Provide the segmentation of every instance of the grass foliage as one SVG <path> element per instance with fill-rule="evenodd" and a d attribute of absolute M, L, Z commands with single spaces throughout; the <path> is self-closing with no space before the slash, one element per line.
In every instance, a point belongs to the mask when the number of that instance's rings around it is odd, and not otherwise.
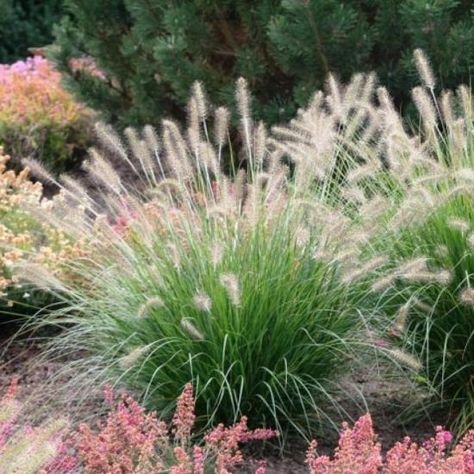
<path fill-rule="evenodd" d="M 325 93 L 319 92 L 288 126 L 274 127 L 269 134 L 262 123 L 254 124 L 249 109 L 250 99 L 244 79 L 237 81 L 236 97 L 241 129 L 241 150 L 230 150 L 230 173 L 224 173 L 229 117 L 227 109 L 211 109 L 200 84 L 196 83 L 188 108 L 188 130 L 182 131 L 173 121 L 165 120 L 160 134 L 148 126 L 141 133 L 127 128 L 125 143 L 106 125 L 97 126 L 104 147 L 128 169 L 122 177 L 99 149 L 93 149 L 84 167 L 104 191 L 99 202 L 77 181 L 60 179 L 61 194 L 49 206 L 44 219 L 88 243 L 89 257 L 71 262 L 72 281 L 51 279 L 53 290 L 70 305 L 52 314 L 47 322 L 68 328 L 52 345 L 55 354 L 81 354 L 70 366 L 82 368 L 81 377 L 73 379 L 76 387 L 101 381 L 125 382 L 140 393 L 144 401 L 166 413 L 189 380 L 196 389 L 198 419 L 203 426 L 218 421 L 234 422 L 245 412 L 255 424 L 272 425 L 283 433 L 292 428 L 305 435 L 329 415 L 324 402 L 336 403 L 331 391 L 350 359 L 361 356 L 364 347 L 371 346 L 424 377 L 445 401 L 450 400 L 463 429 L 472 421 L 473 308 L 472 289 L 473 130 L 472 98 L 466 86 L 436 98 L 434 77 L 422 52 L 416 51 L 415 61 L 425 85 L 413 89 L 413 98 L 422 118 L 420 132 L 408 131 L 385 89 L 377 86 L 374 75 L 355 75 L 351 83 L 343 87 L 330 75 Z M 389 325 L 391 337 L 382 332 L 383 342 L 373 332 Z M 28 277 L 33 282 L 38 277 L 33 268 Z"/>

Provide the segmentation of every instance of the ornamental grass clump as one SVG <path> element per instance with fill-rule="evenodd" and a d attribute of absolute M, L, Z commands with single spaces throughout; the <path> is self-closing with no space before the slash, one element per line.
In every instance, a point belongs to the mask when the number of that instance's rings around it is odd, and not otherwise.
<path fill-rule="evenodd" d="M 329 106 L 335 113 L 327 113 L 328 104 L 321 93 L 316 95 L 313 103 L 297 117 L 288 128 L 275 128 L 280 147 L 286 154 L 308 162 L 308 166 L 319 158 L 318 147 L 324 146 L 319 129 L 326 126 L 330 131 L 338 129 L 339 161 L 324 161 L 326 166 L 330 166 L 334 177 L 326 188 L 326 198 L 355 222 L 364 222 L 364 218 L 377 230 L 365 234 L 366 244 L 362 252 L 368 263 L 355 271 L 359 274 L 382 262 L 378 277 L 371 282 L 372 292 L 379 296 L 378 305 L 389 317 L 380 319 L 384 332 L 385 341 L 380 349 L 394 360 L 419 372 L 418 380 L 423 380 L 442 403 L 448 417 L 461 432 L 472 426 L 474 418 L 474 312 L 473 302 L 474 270 L 474 119 L 472 94 L 466 86 L 460 86 L 456 92 L 443 91 L 438 98 L 435 93 L 436 83 L 424 53 L 418 50 L 414 58 L 424 84 L 413 89 L 413 99 L 420 115 L 420 128 L 410 133 L 395 109 L 386 90 L 380 87 L 376 89 L 377 101 L 373 99 L 373 88 L 365 88 L 357 94 L 355 85 L 364 79 L 356 75 L 349 87 L 343 88 L 330 78 L 327 85 L 332 91 Z"/>
<path fill-rule="evenodd" d="M 329 75 L 326 92 L 319 91 L 290 124 L 267 131 L 263 123 L 254 123 L 249 108 L 250 98 L 243 78 L 236 83 L 242 149 L 238 153 L 227 146 L 229 114 L 223 107 L 212 111 L 198 82 L 188 107 L 189 126 L 185 132 L 172 120 L 165 120 L 160 134 L 148 126 L 142 132 L 126 129 L 126 144 L 107 125 L 97 126 L 107 152 L 119 157 L 128 170 L 126 180 L 97 148 L 84 166 L 105 192 L 98 203 L 79 181 L 59 180 L 64 199 L 53 204 L 47 220 L 86 240 L 92 257 L 71 264 L 82 285 L 64 285 L 69 309 L 51 314 L 50 322 L 68 327 L 62 338 L 52 342 L 54 353 L 77 351 L 86 358 L 73 363 L 86 368 L 74 381 L 89 384 L 95 378 L 127 383 L 141 394 L 143 401 L 167 414 L 185 383 L 191 379 L 196 390 L 198 423 L 205 425 L 216 421 L 235 422 L 243 412 L 255 423 L 272 425 L 283 433 L 292 428 L 305 436 L 330 414 L 323 402 L 335 403 L 330 390 L 353 356 L 369 345 L 436 387 L 470 371 L 472 336 L 470 262 L 472 237 L 462 219 L 469 218 L 473 191 L 472 160 L 472 99 L 467 87 L 461 86 L 455 96 L 446 91 L 439 102 L 435 102 L 434 81 L 422 52 L 416 52 L 416 61 L 427 84 L 412 91 L 423 120 L 421 130 L 408 131 L 385 89 L 377 86 L 375 75 L 358 74 L 344 87 Z M 450 261 L 437 261 L 409 242 L 447 206 L 456 206 L 450 222 L 465 231 L 445 244 L 454 244 Z M 450 319 L 441 333 L 457 347 L 439 358 L 441 345 L 429 342 L 439 324 L 415 325 L 409 311 L 413 302 L 436 318 L 446 307 L 459 309 L 460 319 Z M 462 410 L 472 393 L 471 378 L 463 376 L 458 380 L 457 409 Z M 453 283 L 453 267 L 460 268 L 454 300 L 445 289 Z M 397 337 L 376 337 L 377 330 L 395 325 Z M 444 362 L 436 373 L 426 368 L 430 360 Z M 457 391 L 439 392 L 446 401 Z M 454 361 L 448 375 L 446 360 Z"/>
<path fill-rule="evenodd" d="M 160 136 L 149 126 L 141 134 L 129 128 L 126 132 L 126 144 L 106 125 L 97 126 L 104 146 L 129 168 L 125 180 L 96 148 L 84 167 L 105 191 L 100 202 L 95 202 L 80 182 L 60 179 L 64 199 L 53 204 L 47 221 L 61 226 L 79 239 L 86 239 L 90 258 L 75 260 L 69 269 L 80 276 L 81 286 L 65 282 L 63 295 L 69 307 L 52 313 L 45 322 L 66 327 L 61 337 L 52 341 L 51 355 L 76 353 L 71 367 L 80 371 L 64 389 L 73 389 L 80 399 L 82 383 L 89 387 L 94 380 L 124 383 L 139 393 L 144 404 L 168 414 L 186 382 L 191 380 L 195 388 L 197 424 L 201 428 L 217 422 L 234 423 L 245 413 L 253 424 L 276 427 L 283 434 L 290 430 L 306 436 L 324 423 L 333 423 L 338 407 L 333 392 L 340 377 L 362 349 L 361 334 L 370 315 L 364 304 L 372 298 L 366 275 L 377 274 L 386 262 L 383 254 L 372 260 L 357 257 L 376 225 L 364 216 L 356 224 L 325 197 L 330 191 L 322 186 L 332 178 L 331 162 L 338 159 L 338 135 L 324 122 L 317 162 L 294 157 L 289 167 L 274 139 L 270 140 L 264 125 L 252 122 L 245 80 L 236 83 L 242 133 L 242 150 L 230 156 L 230 174 L 224 174 L 228 113 L 225 109 L 216 109 L 217 123 L 212 124 L 212 112 L 198 83 L 189 105 L 189 128 L 184 132 L 171 120 L 164 121 Z M 303 157 L 307 146 L 300 143 Z"/>

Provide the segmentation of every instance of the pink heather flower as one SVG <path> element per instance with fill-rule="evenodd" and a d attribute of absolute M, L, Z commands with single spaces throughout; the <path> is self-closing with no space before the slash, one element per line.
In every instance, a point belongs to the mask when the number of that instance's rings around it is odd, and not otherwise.
<path fill-rule="evenodd" d="M 193 394 L 193 388 L 191 383 L 187 383 L 183 392 L 178 399 L 176 411 L 172 421 L 174 428 L 175 426 L 174 432 L 176 439 L 184 443 L 189 437 L 195 421 L 195 416 L 194 412 L 195 406 L 195 402 Z"/>
<path fill-rule="evenodd" d="M 345 473 L 376 474 L 382 465 L 381 448 L 380 444 L 375 442 L 375 435 L 373 431 L 372 422 L 370 415 L 366 414 L 357 421 L 351 430 L 346 422 L 343 427 L 333 461 L 326 457 L 318 457 L 316 454 L 316 443 L 312 443 L 307 453 L 306 461 L 310 468 L 311 474 L 322 473 Z"/>
<path fill-rule="evenodd" d="M 428 440 L 420 446 L 406 436 L 402 442 L 398 442 L 388 451 L 384 460 L 380 454 L 380 445 L 376 443 L 369 414 L 358 420 L 352 430 L 345 424 L 333 460 L 326 456 L 318 456 L 316 451 L 317 445 L 316 440 L 310 443 L 306 456 L 306 462 L 310 469 L 311 474 L 374 474 L 378 473 L 391 474 L 474 474 L 474 430 L 468 432 L 458 445 L 448 455 L 447 447 L 453 440 L 452 434 L 437 426 L 435 437 Z"/>
<path fill-rule="evenodd" d="M 226 468 L 242 463 L 243 459 L 242 453 L 239 449 L 239 443 L 243 443 L 256 440 L 266 440 L 278 436 L 278 432 L 268 429 L 260 429 L 252 431 L 248 431 L 246 417 L 242 417 L 240 421 L 227 429 L 221 423 L 213 430 L 205 436 L 205 446 L 212 452 L 216 453 L 216 468 L 217 472 L 226 472 Z"/>
<path fill-rule="evenodd" d="M 164 449 L 168 444 L 168 434 L 166 425 L 162 422 L 158 421 L 155 413 L 146 414 L 143 408 L 129 396 L 124 393 L 116 405 L 114 411 L 109 414 L 105 423 L 99 426 L 99 433 L 94 433 L 88 425 L 81 425 L 78 433 L 75 437 L 74 442 L 79 460 L 86 468 L 86 472 L 94 473 L 111 472 L 140 473 L 155 473 L 161 472 L 162 462 L 158 455 L 159 449 Z M 106 388 L 106 398 L 110 403 L 113 399 L 113 394 L 110 388 Z"/>
<path fill-rule="evenodd" d="M 175 447 L 173 451 L 175 457 L 178 462 L 178 464 L 170 468 L 170 474 L 192 474 L 192 470 L 190 458 L 184 448 L 180 447 Z"/>
<path fill-rule="evenodd" d="M 201 447 L 195 446 L 193 449 L 193 474 L 204 474 L 205 472 L 205 456 L 203 451 Z"/>

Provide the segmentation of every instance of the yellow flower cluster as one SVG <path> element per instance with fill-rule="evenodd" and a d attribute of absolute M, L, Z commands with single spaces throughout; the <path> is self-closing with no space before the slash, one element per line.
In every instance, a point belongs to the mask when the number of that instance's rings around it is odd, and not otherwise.
<path fill-rule="evenodd" d="M 42 200 L 42 186 L 40 182 L 34 183 L 28 179 L 29 170 L 27 168 L 18 173 L 12 170 L 7 170 L 7 163 L 10 159 L 0 146 L 0 300 L 4 298 L 8 299 L 8 289 L 20 284 L 20 278 L 15 273 L 15 268 L 23 264 L 38 264 L 47 268 L 54 274 L 64 278 L 68 261 L 85 255 L 82 243 L 74 241 L 61 230 L 48 225 L 45 221 L 36 218 L 37 213 L 40 209 L 44 216 L 47 207 Z"/>

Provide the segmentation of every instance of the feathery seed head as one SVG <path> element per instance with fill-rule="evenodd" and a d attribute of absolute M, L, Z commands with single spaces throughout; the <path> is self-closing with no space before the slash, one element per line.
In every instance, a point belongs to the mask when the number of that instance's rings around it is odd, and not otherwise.
<path fill-rule="evenodd" d="M 250 102 L 248 90 L 247 82 L 242 76 L 237 80 L 236 87 L 236 97 L 239 114 L 242 119 L 249 118 L 250 116 Z"/>
<path fill-rule="evenodd" d="M 467 241 L 471 248 L 474 249 L 474 233 L 473 233 L 468 236 Z"/>
<path fill-rule="evenodd" d="M 221 285 L 225 288 L 228 294 L 230 300 L 234 306 L 240 306 L 240 298 L 241 298 L 239 281 L 236 275 L 232 273 L 227 273 L 220 276 L 220 281 Z"/>
<path fill-rule="evenodd" d="M 224 253 L 224 247 L 222 243 L 217 241 L 214 241 L 211 245 L 211 250 L 210 248 L 211 256 L 211 261 L 214 268 L 221 263 Z"/>
<path fill-rule="evenodd" d="M 413 297 L 412 299 L 412 303 L 413 307 L 415 307 L 427 313 L 428 314 L 432 313 L 433 309 L 433 307 L 432 307 L 423 301 L 416 297 Z"/>
<path fill-rule="evenodd" d="M 100 141 L 111 151 L 117 154 L 121 158 L 125 161 L 128 161 L 128 155 L 126 150 L 119 136 L 111 126 L 100 122 L 95 124 L 95 130 Z"/>
<path fill-rule="evenodd" d="M 195 294 L 193 298 L 193 302 L 196 308 L 202 311 L 209 312 L 210 312 L 212 306 L 212 302 L 209 296 L 203 292 L 199 292 Z"/>
<path fill-rule="evenodd" d="M 421 118 L 426 131 L 431 132 L 437 124 L 437 114 L 431 98 L 424 88 L 420 87 L 415 87 L 412 91 L 412 95 L 414 103 L 417 108 Z"/>
<path fill-rule="evenodd" d="M 378 292 L 383 291 L 390 287 L 395 281 L 397 277 L 398 276 L 391 274 L 393 275 L 390 275 L 384 276 L 378 279 L 373 283 L 371 288 L 373 292 Z"/>
<path fill-rule="evenodd" d="M 473 288 L 467 287 L 469 288 L 466 288 L 461 292 L 459 297 L 462 304 L 474 307 L 474 288 Z"/>
<path fill-rule="evenodd" d="M 457 90 L 457 95 L 459 98 L 461 103 L 463 115 L 467 122 L 471 122 L 473 117 L 473 97 L 471 92 L 469 88 L 465 85 L 460 85 Z"/>
<path fill-rule="evenodd" d="M 465 233 L 469 232 L 471 226 L 468 222 L 462 219 L 456 218 L 452 218 L 448 219 L 448 225 L 452 228 L 457 230 L 460 232 Z"/>
<path fill-rule="evenodd" d="M 448 128 L 452 129 L 454 124 L 455 118 L 453 109 L 452 104 L 452 91 L 443 91 L 441 98 L 441 109 L 444 121 Z"/>
<path fill-rule="evenodd" d="M 311 235 L 309 229 L 306 227 L 300 226 L 297 230 L 295 234 L 295 242 L 297 247 L 306 247 L 310 240 Z"/>
<path fill-rule="evenodd" d="M 215 140 L 218 146 L 221 147 L 225 145 L 227 140 L 227 136 L 230 118 L 230 112 L 227 108 L 223 107 L 218 107 L 215 113 Z"/>
<path fill-rule="evenodd" d="M 143 305 L 141 305 L 138 311 L 137 316 L 139 318 L 143 318 L 147 316 L 149 312 L 152 308 L 159 308 L 164 306 L 164 304 L 163 300 L 159 297 L 154 296 L 156 297 L 149 298 Z"/>
<path fill-rule="evenodd" d="M 423 50 L 417 48 L 414 52 L 414 57 L 415 65 L 424 85 L 429 89 L 433 90 L 435 86 L 435 79 L 428 59 Z"/>
<path fill-rule="evenodd" d="M 33 159 L 27 158 L 23 158 L 21 161 L 22 165 L 29 171 L 29 174 L 39 179 L 46 183 L 55 183 L 56 181 L 52 174 L 47 170 L 45 166 L 38 161 Z"/>
<path fill-rule="evenodd" d="M 158 153 L 160 149 L 160 143 L 157 132 L 156 132 L 155 128 L 150 125 L 146 125 L 143 130 L 143 135 L 148 146 L 150 150 L 156 153 Z"/>
<path fill-rule="evenodd" d="M 193 96 L 188 102 L 187 106 L 188 126 L 188 136 L 191 131 L 197 136 L 197 140 L 201 139 L 200 138 L 200 123 L 201 119 L 198 108 L 197 99 Z"/>
<path fill-rule="evenodd" d="M 202 83 L 199 81 L 194 81 L 192 88 L 192 93 L 195 100 L 197 111 L 201 120 L 205 120 L 207 116 L 208 107 L 207 106 L 207 102 Z"/>
<path fill-rule="evenodd" d="M 450 283 L 452 279 L 452 276 L 450 272 L 446 270 L 441 270 L 437 272 L 423 271 L 412 271 L 403 274 L 399 277 L 408 282 L 421 283 L 438 283 L 442 285 L 446 285 Z"/>
<path fill-rule="evenodd" d="M 404 365 L 417 372 L 419 372 L 423 367 L 420 361 L 414 356 L 406 352 L 402 351 L 398 349 L 387 349 L 386 352 L 394 359 L 398 362 Z"/>
<path fill-rule="evenodd" d="M 388 262 L 388 257 L 383 255 L 379 255 L 374 257 L 357 268 L 346 271 L 342 277 L 342 282 L 348 284 L 354 282 L 372 272 L 376 270 Z"/>
<path fill-rule="evenodd" d="M 402 332 L 405 330 L 407 321 L 411 306 L 411 300 L 409 300 L 409 301 L 402 305 L 397 312 L 395 318 L 394 323 L 395 327 L 398 331 Z"/>
<path fill-rule="evenodd" d="M 199 340 L 204 340 L 204 336 L 197 328 L 193 322 L 190 318 L 183 318 L 180 323 L 183 330 L 190 336 L 194 339 Z"/>
<path fill-rule="evenodd" d="M 255 163 L 258 169 L 262 166 L 265 157 L 267 134 L 266 129 L 264 123 L 260 121 L 254 132 L 254 151 Z"/>
<path fill-rule="evenodd" d="M 120 368 L 126 370 L 131 368 L 137 364 L 147 352 L 151 349 L 151 345 L 145 346 L 138 346 L 133 349 L 127 354 L 119 359 L 119 364 Z"/>

